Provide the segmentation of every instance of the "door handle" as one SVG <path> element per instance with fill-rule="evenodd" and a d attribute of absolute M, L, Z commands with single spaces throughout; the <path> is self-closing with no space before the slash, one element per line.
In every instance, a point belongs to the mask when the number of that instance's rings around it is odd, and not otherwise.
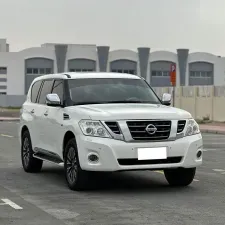
<path fill-rule="evenodd" d="M 47 116 L 48 116 L 48 112 L 45 112 L 44 115 Z"/>
<path fill-rule="evenodd" d="M 32 115 L 34 113 L 34 109 L 32 109 L 31 111 Z"/>

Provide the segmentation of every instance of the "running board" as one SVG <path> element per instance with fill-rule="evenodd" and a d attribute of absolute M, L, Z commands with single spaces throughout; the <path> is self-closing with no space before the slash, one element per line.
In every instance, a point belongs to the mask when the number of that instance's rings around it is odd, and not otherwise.
<path fill-rule="evenodd" d="M 60 166 L 64 166 L 64 163 L 61 159 L 57 157 L 52 155 L 48 155 L 41 152 L 36 152 L 38 153 L 34 153 L 33 156 L 33 157 L 41 160 L 50 162 L 56 164 Z"/>

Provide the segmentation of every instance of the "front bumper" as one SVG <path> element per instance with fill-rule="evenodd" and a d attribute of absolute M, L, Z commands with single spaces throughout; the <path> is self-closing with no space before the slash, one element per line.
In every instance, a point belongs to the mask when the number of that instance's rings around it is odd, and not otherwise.
<path fill-rule="evenodd" d="M 202 156 L 199 158 L 196 156 L 197 152 L 203 148 L 203 143 L 201 134 L 195 135 L 181 138 L 174 141 L 158 142 L 137 142 L 126 142 L 113 139 L 92 137 L 89 137 L 81 135 L 77 137 L 77 142 L 80 165 L 83 170 L 94 171 L 110 171 L 133 170 L 154 170 L 168 168 L 177 168 L 179 167 L 188 168 L 200 166 L 202 163 Z M 163 160 L 146 161 L 138 160 L 137 151 L 138 148 L 150 148 L 153 147 L 167 147 L 167 159 Z M 89 154 L 96 154 L 99 158 L 98 162 L 94 163 L 87 159 Z"/>

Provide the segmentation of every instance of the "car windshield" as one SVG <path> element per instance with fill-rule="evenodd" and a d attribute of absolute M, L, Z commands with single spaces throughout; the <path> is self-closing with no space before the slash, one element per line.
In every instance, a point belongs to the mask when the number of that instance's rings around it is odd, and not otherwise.
<path fill-rule="evenodd" d="M 141 103 L 162 104 L 158 98 L 152 90 L 147 84 L 144 80 L 140 79 L 113 78 L 95 78 L 87 79 L 74 79 L 68 80 L 70 95 L 72 101 L 74 105 L 91 104 L 117 103 Z"/>

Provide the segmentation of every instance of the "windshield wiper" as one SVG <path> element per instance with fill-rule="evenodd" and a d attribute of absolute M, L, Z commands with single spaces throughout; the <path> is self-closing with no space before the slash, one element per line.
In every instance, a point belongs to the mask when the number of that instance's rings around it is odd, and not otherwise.
<path fill-rule="evenodd" d="M 74 106 L 77 105 L 83 105 L 96 104 L 105 104 L 105 102 L 77 102 L 73 104 Z"/>

